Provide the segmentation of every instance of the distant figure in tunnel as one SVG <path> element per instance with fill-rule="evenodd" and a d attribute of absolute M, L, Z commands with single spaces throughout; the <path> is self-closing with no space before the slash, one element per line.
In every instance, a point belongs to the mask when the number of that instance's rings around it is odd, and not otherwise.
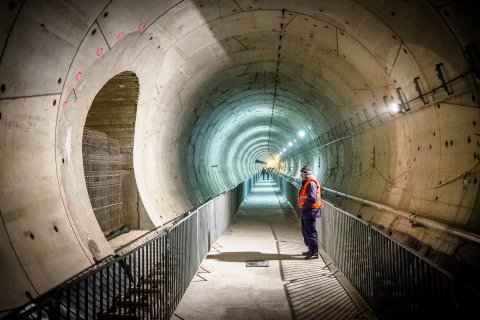
<path fill-rule="evenodd" d="M 305 257 L 305 259 L 318 259 L 318 234 L 316 228 L 316 218 L 321 217 L 321 200 L 320 185 L 316 178 L 312 174 L 311 168 L 308 165 L 303 167 L 300 172 L 302 179 L 302 187 L 300 188 L 298 200 L 298 205 L 300 209 L 302 233 L 305 245 L 308 247 L 308 251 L 302 253 Z"/>
<path fill-rule="evenodd" d="M 266 172 L 267 178 L 268 181 L 270 178 L 270 169 L 268 168 Z"/>
<path fill-rule="evenodd" d="M 263 167 L 261 172 L 263 179 L 264 181 L 265 179 L 265 175 L 267 171 L 266 171 L 265 167 Z"/>

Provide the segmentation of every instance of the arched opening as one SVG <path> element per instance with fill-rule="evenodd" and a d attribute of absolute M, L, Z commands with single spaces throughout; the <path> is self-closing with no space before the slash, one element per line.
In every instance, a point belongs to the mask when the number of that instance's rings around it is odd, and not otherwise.
<path fill-rule="evenodd" d="M 137 76 L 132 72 L 127 71 L 116 75 L 106 83 L 96 95 L 88 112 L 84 128 L 82 147 L 84 171 L 87 189 L 94 214 L 105 236 L 109 240 L 134 230 L 150 230 L 154 227 L 144 207 L 136 185 L 133 164 L 133 156 L 135 123 L 139 90 L 139 82 Z"/>

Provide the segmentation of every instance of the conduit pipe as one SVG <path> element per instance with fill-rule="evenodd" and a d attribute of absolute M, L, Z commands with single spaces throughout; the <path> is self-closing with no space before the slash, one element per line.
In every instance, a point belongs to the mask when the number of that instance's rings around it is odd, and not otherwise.
<path fill-rule="evenodd" d="M 438 230 L 451 234 L 463 239 L 477 243 L 480 243 L 480 235 L 457 228 L 452 227 L 446 224 L 423 217 L 406 211 L 400 210 L 378 203 L 357 197 L 333 190 L 322 186 L 322 190 L 335 194 L 335 195 L 361 203 L 371 207 L 390 212 L 402 218 L 409 220 L 412 225 L 416 224 Z M 290 177 L 284 175 L 287 179 L 292 180 L 297 184 L 299 183 L 296 178 Z"/>

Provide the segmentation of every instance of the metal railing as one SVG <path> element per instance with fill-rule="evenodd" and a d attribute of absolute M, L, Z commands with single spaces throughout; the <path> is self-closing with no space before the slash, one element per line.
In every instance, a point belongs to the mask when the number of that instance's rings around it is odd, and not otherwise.
<path fill-rule="evenodd" d="M 456 300 L 453 280 L 451 275 L 439 266 L 392 239 L 371 225 L 323 200 L 322 211 L 322 218 L 317 220 L 320 246 L 325 250 L 333 261 L 371 308 L 379 319 L 401 319 L 438 317 L 443 318 L 456 312 Z M 276 174 L 274 178 L 288 201 L 295 207 L 299 189 L 298 181 Z"/>
<path fill-rule="evenodd" d="M 322 207 L 322 218 L 318 220 L 319 242 L 338 267 L 374 311 L 379 319 L 403 319 L 415 317 L 427 318 L 451 313 L 455 308 L 454 283 L 450 274 L 437 265 L 397 242 L 370 225 L 325 201 Z"/>
<path fill-rule="evenodd" d="M 216 240 L 227 227 L 242 201 L 246 198 L 258 176 L 255 175 L 232 189 L 170 223 L 147 234 L 140 239 L 118 251 L 116 257 L 109 258 L 42 296 L 24 307 L 8 315 L 5 319 L 170 319 L 202 261 Z"/>

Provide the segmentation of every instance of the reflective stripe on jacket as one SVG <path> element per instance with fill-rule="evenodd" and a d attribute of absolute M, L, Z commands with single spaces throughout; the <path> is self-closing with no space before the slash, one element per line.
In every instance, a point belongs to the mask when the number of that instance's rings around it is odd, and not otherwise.
<path fill-rule="evenodd" d="M 307 187 L 311 181 L 315 182 L 317 191 L 316 194 L 316 199 L 315 203 L 312 204 L 311 208 L 320 208 L 321 206 L 321 200 L 320 185 L 318 181 L 313 177 L 310 177 L 302 187 L 300 190 L 298 200 L 298 204 L 299 208 L 303 208 L 303 206 L 307 199 L 307 191 L 306 193 Z"/>

